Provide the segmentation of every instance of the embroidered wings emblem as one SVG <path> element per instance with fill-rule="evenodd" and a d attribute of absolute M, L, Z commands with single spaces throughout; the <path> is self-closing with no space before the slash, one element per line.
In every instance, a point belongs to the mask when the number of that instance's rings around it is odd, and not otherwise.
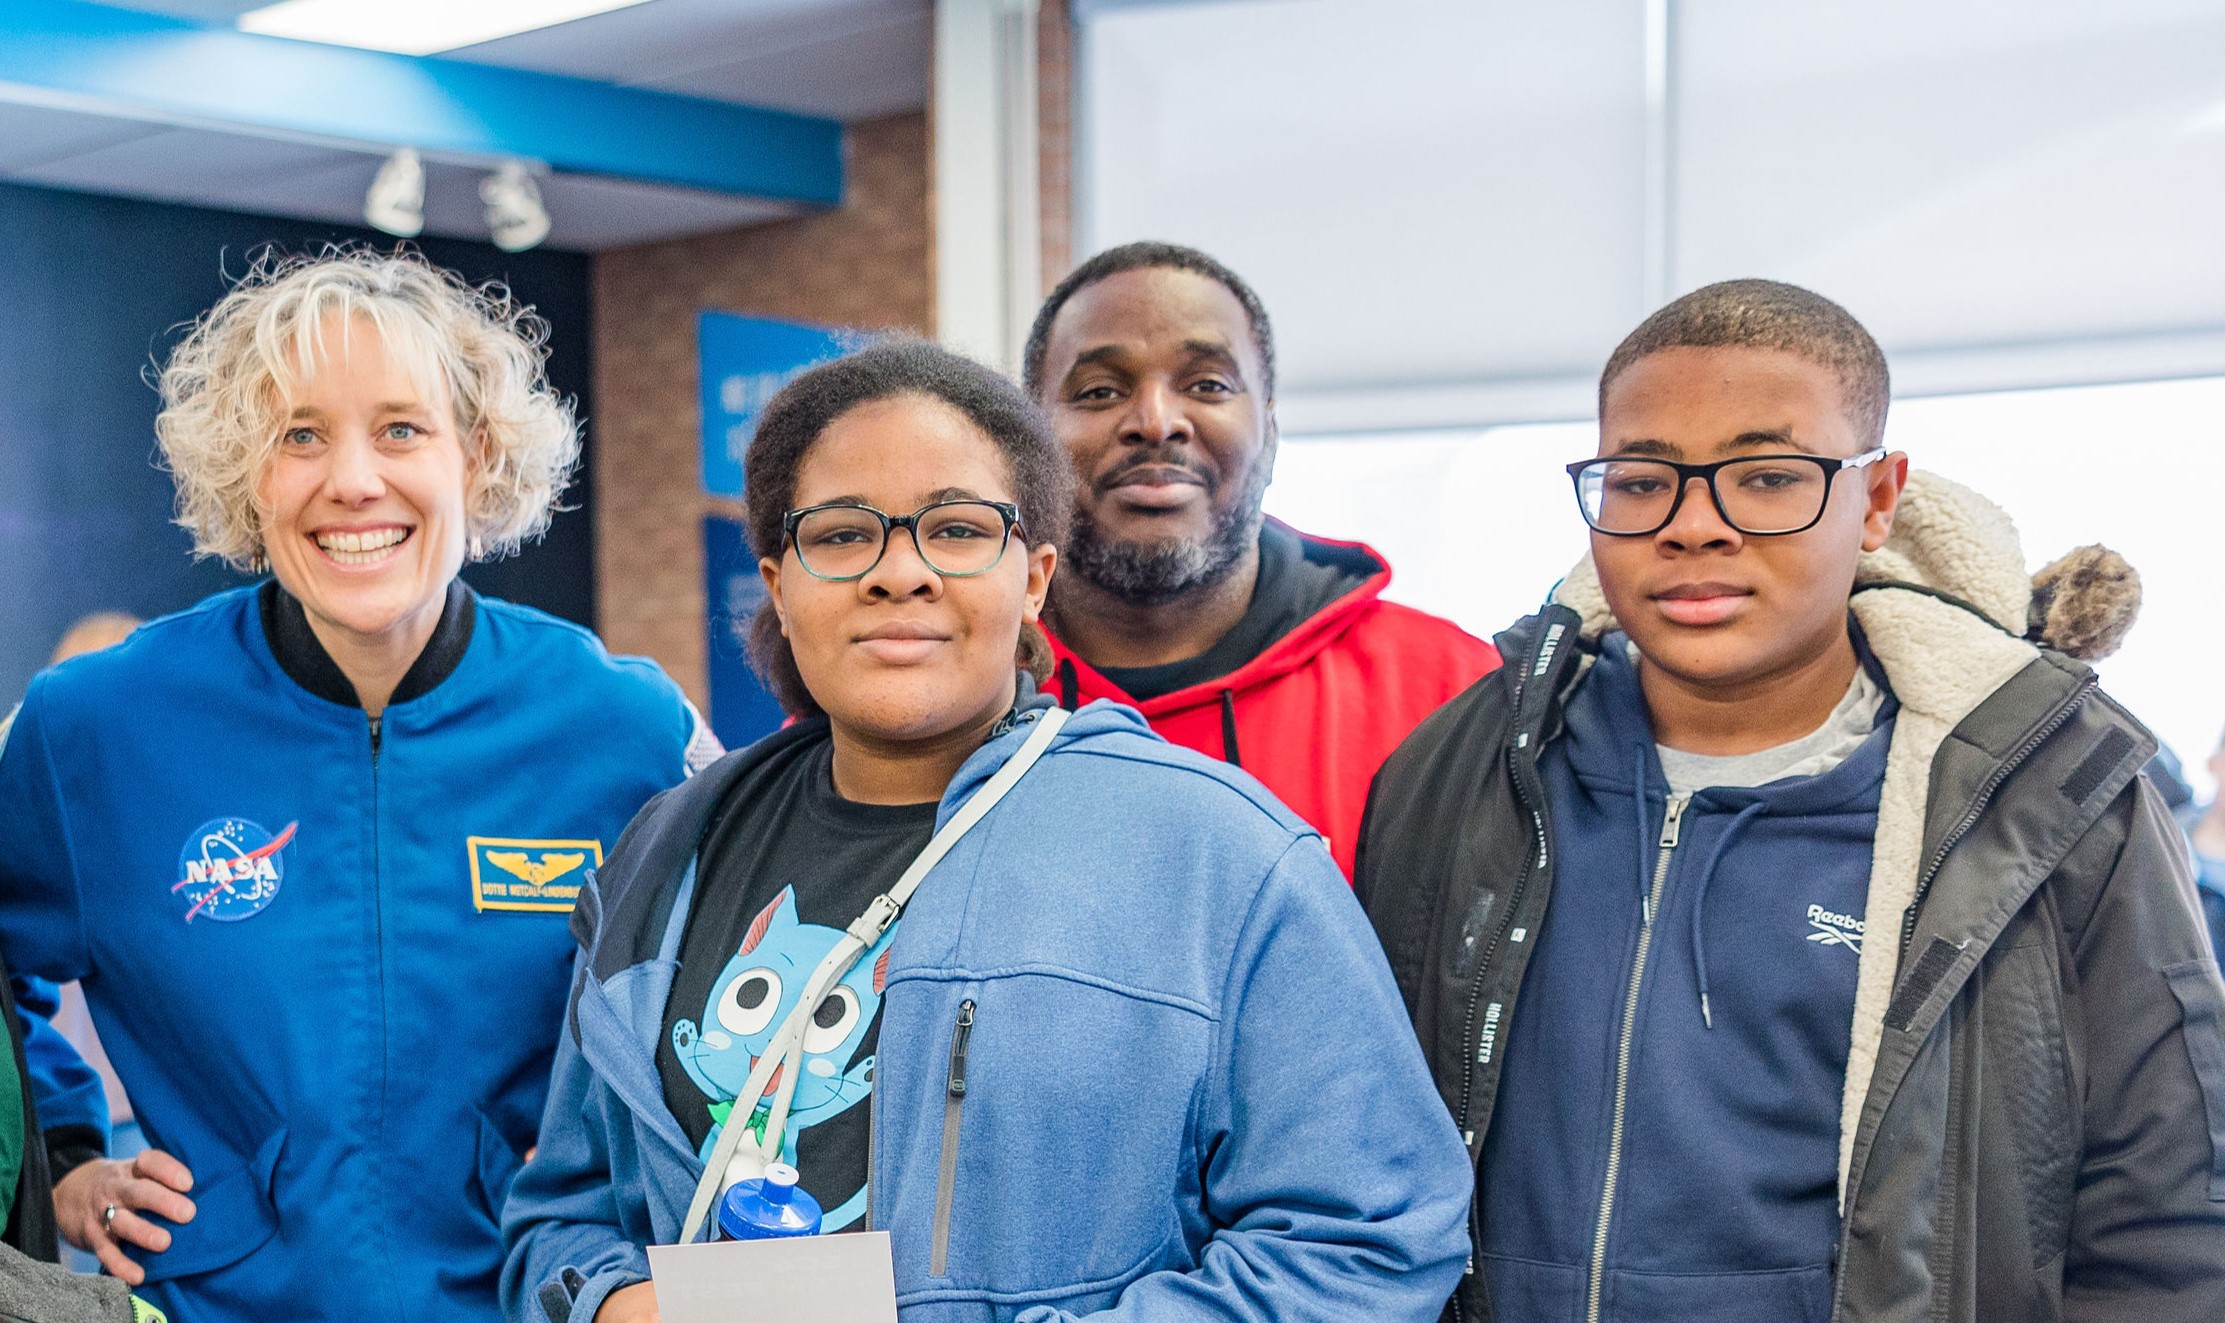
<path fill-rule="evenodd" d="M 547 853 L 537 860 L 530 859 L 525 852 L 486 850 L 484 857 L 488 863 L 532 885 L 543 885 L 580 867 L 588 857 L 583 853 Z"/>

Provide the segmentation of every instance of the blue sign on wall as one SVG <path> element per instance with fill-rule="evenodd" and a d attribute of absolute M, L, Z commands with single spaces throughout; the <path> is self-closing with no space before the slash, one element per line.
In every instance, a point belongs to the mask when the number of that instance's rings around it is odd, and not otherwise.
<path fill-rule="evenodd" d="M 862 346 L 866 338 L 858 332 L 706 311 L 699 314 L 699 356 L 702 430 L 701 443 L 703 489 L 709 494 L 740 499 L 744 490 L 743 459 L 763 409 L 781 387 L 808 368 Z"/>
<path fill-rule="evenodd" d="M 748 665 L 746 648 L 751 622 L 768 597 L 743 525 L 736 519 L 710 515 L 703 520 L 711 723 L 722 744 L 731 749 L 740 748 L 779 728 L 784 715 L 776 699 L 764 688 Z"/>
<path fill-rule="evenodd" d="M 872 338 L 865 333 L 705 311 L 699 315 L 702 480 L 705 494 L 738 502 L 744 495 L 744 465 L 747 449 L 766 404 L 789 381 L 811 367 L 862 346 Z M 746 643 L 752 619 L 766 598 L 755 555 L 738 512 L 708 515 L 703 522 L 711 724 L 727 748 L 740 748 L 778 728 L 784 714 L 747 664 Z"/>

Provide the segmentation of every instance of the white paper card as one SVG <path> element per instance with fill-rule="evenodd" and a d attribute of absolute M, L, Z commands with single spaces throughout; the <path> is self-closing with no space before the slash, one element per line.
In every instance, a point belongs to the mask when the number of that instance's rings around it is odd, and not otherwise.
<path fill-rule="evenodd" d="M 787 1320 L 809 1320 L 813 1323 L 897 1323 L 889 1233 L 883 1231 L 764 1240 L 724 1241 L 648 1248 L 653 1283 L 663 1323 L 783 1323 Z"/>

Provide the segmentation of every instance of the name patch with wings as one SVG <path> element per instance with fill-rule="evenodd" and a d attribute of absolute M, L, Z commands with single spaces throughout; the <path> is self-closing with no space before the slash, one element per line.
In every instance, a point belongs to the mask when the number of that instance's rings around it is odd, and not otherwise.
<path fill-rule="evenodd" d="M 600 866 L 604 855 L 598 840 L 493 838 L 472 836 L 467 838 L 474 910 L 493 910 L 568 913 L 575 904 L 587 871 Z"/>

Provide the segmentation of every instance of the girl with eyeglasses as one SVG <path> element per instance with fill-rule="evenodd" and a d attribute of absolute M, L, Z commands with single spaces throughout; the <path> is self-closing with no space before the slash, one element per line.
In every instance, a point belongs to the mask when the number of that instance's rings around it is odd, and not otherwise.
<path fill-rule="evenodd" d="M 994 372 L 924 343 L 877 346 L 803 375 L 768 407 L 747 461 L 749 519 L 767 593 L 751 651 L 795 721 L 644 809 L 581 900 L 579 973 L 537 1153 L 514 1186 L 505 1216 L 505 1308 L 512 1319 L 624 1323 L 658 1318 L 644 1246 L 699 1239 L 727 1185 L 785 1162 L 823 1212 L 822 1231 L 888 1230 L 905 1323 L 1017 1318 L 1434 1319 L 1462 1268 L 1469 1166 L 1426 1075 L 1380 951 L 1320 839 L 1246 775 L 1160 741 L 1133 710 L 1100 702 L 1068 715 L 1035 691 L 1046 655 L 1037 625 L 1071 504 L 1069 468 L 1040 414 Z"/>

